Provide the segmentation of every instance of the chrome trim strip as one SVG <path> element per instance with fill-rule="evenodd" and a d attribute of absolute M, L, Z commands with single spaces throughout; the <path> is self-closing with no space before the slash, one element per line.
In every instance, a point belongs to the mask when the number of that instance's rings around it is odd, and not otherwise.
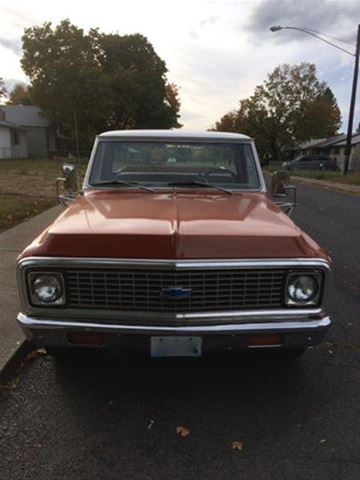
<path fill-rule="evenodd" d="M 224 323 L 231 321 L 238 323 L 275 320 L 280 321 L 296 318 L 300 320 L 308 320 L 310 316 L 321 316 L 325 313 L 319 308 L 271 310 L 252 310 L 230 311 L 204 312 L 177 313 L 167 312 L 126 311 L 90 309 L 71 309 L 41 308 L 27 306 L 24 311 L 35 316 L 40 319 L 45 319 L 50 316 L 65 321 L 70 317 L 80 319 L 102 320 L 106 319 L 109 322 L 128 322 L 134 324 L 144 324 L 144 322 L 151 321 L 155 323 L 174 324 L 184 321 L 189 322 L 206 323 Z"/>
<path fill-rule="evenodd" d="M 240 260 L 236 259 L 202 260 L 183 260 L 161 259 L 138 259 L 79 257 L 27 257 L 22 259 L 18 263 L 18 267 L 21 268 L 32 266 L 43 266 L 45 265 L 50 267 L 61 266 L 65 267 L 69 266 L 73 267 L 77 265 L 95 267 L 97 266 L 101 268 L 104 266 L 116 268 L 142 268 L 146 267 L 163 269 L 164 268 L 174 270 L 199 269 L 205 270 L 214 269 L 264 268 L 279 267 L 318 267 L 330 270 L 329 262 L 321 258 L 312 258 L 252 259 Z"/>
<path fill-rule="evenodd" d="M 311 330 L 326 329 L 331 325 L 331 321 L 329 317 L 325 317 L 319 320 L 303 321 L 291 321 L 280 323 L 269 322 L 267 323 L 243 324 L 210 325 L 188 326 L 177 326 L 171 327 L 167 326 L 145 325 L 119 325 L 88 323 L 82 323 L 74 321 L 68 321 L 64 322 L 53 320 L 38 320 L 19 313 L 17 319 L 21 327 L 27 330 L 85 330 L 89 331 L 94 330 L 117 334 L 125 333 L 148 334 L 174 333 L 177 334 L 195 333 L 204 334 L 237 334 L 253 332 L 297 332 Z"/>

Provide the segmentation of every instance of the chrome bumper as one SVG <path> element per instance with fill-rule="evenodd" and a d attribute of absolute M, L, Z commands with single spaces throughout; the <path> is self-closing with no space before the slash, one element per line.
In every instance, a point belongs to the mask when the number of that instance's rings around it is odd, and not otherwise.
<path fill-rule="evenodd" d="M 104 333 L 106 337 L 106 346 L 123 346 L 126 339 L 137 337 L 147 337 L 153 335 L 199 335 L 204 337 L 216 348 L 217 339 L 226 349 L 247 348 L 246 341 L 246 335 L 259 334 L 281 334 L 283 338 L 282 348 L 303 348 L 317 344 L 321 342 L 331 324 L 331 320 L 328 316 L 318 319 L 291 318 L 291 320 L 284 319 L 276 321 L 270 318 L 261 322 L 214 324 L 204 325 L 170 326 L 111 324 L 87 322 L 72 320 L 60 320 L 38 319 L 19 313 L 17 320 L 29 340 L 40 346 L 68 346 L 67 334 L 73 331 L 82 332 L 95 332 Z M 231 348 L 225 346 L 231 344 Z"/>

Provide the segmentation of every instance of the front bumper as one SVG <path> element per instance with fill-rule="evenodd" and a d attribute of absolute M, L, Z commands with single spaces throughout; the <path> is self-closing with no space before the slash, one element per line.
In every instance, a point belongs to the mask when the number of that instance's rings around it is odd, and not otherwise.
<path fill-rule="evenodd" d="M 282 341 L 280 345 L 271 345 L 272 348 L 291 349 L 304 348 L 318 344 L 322 341 L 331 323 L 330 317 L 326 316 L 315 319 L 294 318 L 277 321 L 269 319 L 259 322 L 177 326 L 139 325 L 93 323 L 75 320 L 62 320 L 36 319 L 20 313 L 17 319 L 27 338 L 39 346 L 76 347 L 80 346 L 69 342 L 68 335 L 73 332 L 94 332 L 104 334 L 104 343 L 101 347 L 116 348 L 130 350 L 148 350 L 150 342 L 149 337 L 170 335 L 199 336 L 203 337 L 203 351 L 245 350 L 249 348 L 247 340 L 250 335 L 281 335 Z M 255 348 L 264 348 L 264 346 L 258 346 Z"/>

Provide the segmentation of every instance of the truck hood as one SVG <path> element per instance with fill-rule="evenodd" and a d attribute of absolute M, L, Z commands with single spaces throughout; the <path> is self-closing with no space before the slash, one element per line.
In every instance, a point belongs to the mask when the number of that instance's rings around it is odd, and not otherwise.
<path fill-rule="evenodd" d="M 213 259 L 325 257 L 318 245 L 305 234 L 275 205 L 271 202 L 265 193 L 237 193 L 233 194 L 191 191 L 182 193 L 171 191 L 152 194 L 148 192 L 110 190 L 106 191 L 89 191 L 79 198 L 66 210 L 23 252 L 22 257 L 32 256 L 171 259 Z"/>

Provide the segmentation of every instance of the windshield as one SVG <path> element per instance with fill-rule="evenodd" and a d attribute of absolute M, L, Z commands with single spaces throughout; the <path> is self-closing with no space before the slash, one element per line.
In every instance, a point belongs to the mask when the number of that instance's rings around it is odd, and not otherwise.
<path fill-rule="evenodd" d="M 187 186 L 196 186 L 196 182 L 200 182 L 229 189 L 258 189 L 260 184 L 252 149 L 250 143 L 235 143 L 231 144 L 219 143 L 154 142 L 140 141 L 136 142 L 120 141 L 99 141 L 90 175 L 89 183 L 94 186 L 99 185 L 117 187 L 131 182 L 134 186 L 138 184 L 151 188 L 162 187 L 183 188 Z"/>

